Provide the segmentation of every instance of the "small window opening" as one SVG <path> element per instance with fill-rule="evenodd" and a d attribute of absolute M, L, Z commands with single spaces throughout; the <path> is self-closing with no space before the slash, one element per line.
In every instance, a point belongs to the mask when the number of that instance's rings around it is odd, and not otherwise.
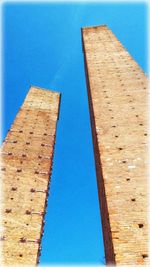
<path fill-rule="evenodd" d="M 22 172 L 22 169 L 17 169 L 17 172 Z"/>
<path fill-rule="evenodd" d="M 20 237 L 20 242 L 23 243 L 27 242 L 26 241 L 26 238 L 22 237 L 21 239 Z"/>
<path fill-rule="evenodd" d="M 7 213 L 11 213 L 12 211 L 12 209 L 6 209 L 5 212 Z"/>
<path fill-rule="evenodd" d="M 148 257 L 148 254 L 142 254 L 143 259 L 144 258 Z"/>
<path fill-rule="evenodd" d="M 12 191 L 16 191 L 17 189 L 17 187 L 12 187 L 11 189 Z"/>
<path fill-rule="evenodd" d="M 32 214 L 30 213 L 32 212 L 28 210 L 27 209 L 25 213 L 28 215 Z"/>
<path fill-rule="evenodd" d="M 34 193 L 35 191 L 35 189 L 31 188 L 30 192 Z"/>

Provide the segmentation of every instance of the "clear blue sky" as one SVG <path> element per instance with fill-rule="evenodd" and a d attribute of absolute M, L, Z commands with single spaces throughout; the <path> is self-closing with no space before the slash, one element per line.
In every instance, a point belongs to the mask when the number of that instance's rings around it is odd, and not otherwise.
<path fill-rule="evenodd" d="M 147 28 L 147 6 L 144 4 L 121 4 L 117 3 L 103 4 L 101 2 L 93 3 L 76 3 L 18 4 L 5 4 L 3 8 L 3 43 L 4 47 L 3 84 L 3 102 L 4 106 L 3 111 L 4 122 L 3 127 L 3 137 L 5 137 L 7 132 L 17 113 L 31 85 L 35 85 L 58 91 L 62 93 L 60 116 L 58 125 L 51 187 L 46 218 L 45 233 L 42 242 L 42 254 L 40 260 L 42 264 L 59 263 L 59 264 L 72 263 L 76 264 L 83 263 L 102 264 L 104 261 L 104 252 L 100 217 L 97 188 L 92 143 L 87 95 L 81 39 L 81 27 L 94 25 L 107 24 L 143 69 L 147 72 L 146 55 L 147 57 Z"/>

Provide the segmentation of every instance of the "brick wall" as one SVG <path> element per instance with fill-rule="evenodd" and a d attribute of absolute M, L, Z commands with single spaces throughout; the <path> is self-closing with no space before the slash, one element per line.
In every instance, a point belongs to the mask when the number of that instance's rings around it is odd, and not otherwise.
<path fill-rule="evenodd" d="M 147 78 L 142 70 L 118 40 L 108 27 L 104 26 L 82 28 L 83 45 L 88 92 L 94 150 L 101 212 L 106 260 L 107 263 L 116 264 L 128 264 L 141 265 L 149 262 L 148 255 L 148 152 L 147 148 L 148 142 L 148 93 Z"/>
<path fill-rule="evenodd" d="M 2 205 L 2 222 L 3 230 L 1 234 L 2 254 L 1 263 L 13 265 L 22 263 L 23 264 L 37 264 L 40 252 L 40 246 L 44 223 L 44 217 L 47 201 L 52 165 L 54 147 L 57 121 L 59 110 L 59 103 L 60 97 L 59 93 L 54 92 L 38 88 L 31 87 L 28 94 L 13 123 L 3 143 L 1 150 L 1 165 L 2 187 L 2 197 L 1 201 Z"/>

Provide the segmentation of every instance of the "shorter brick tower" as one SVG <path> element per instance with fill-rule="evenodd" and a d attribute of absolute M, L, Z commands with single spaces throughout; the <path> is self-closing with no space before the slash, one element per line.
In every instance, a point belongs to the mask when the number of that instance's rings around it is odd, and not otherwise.
<path fill-rule="evenodd" d="M 1 201 L 2 205 L 2 223 L 1 244 L 2 251 L 1 264 L 8 264 L 12 266 L 17 264 L 36 265 L 39 257 L 41 239 L 43 231 L 44 217 L 47 201 L 50 180 L 57 122 L 59 112 L 60 94 L 52 91 L 33 87 L 31 87 L 29 92 L 12 125 L 3 143 L 1 150 L 1 166 L 2 186 L 3 192 Z"/>
<path fill-rule="evenodd" d="M 82 29 L 84 55 L 87 78 L 88 92 L 92 131 L 94 148 L 96 167 L 99 195 L 101 210 L 106 260 L 107 263 L 131 265 L 146 264 L 150 265 L 148 254 L 148 148 L 147 150 L 148 142 L 148 80 L 143 71 L 118 40 L 108 27 L 104 25 L 105 26 L 89 27 Z"/>

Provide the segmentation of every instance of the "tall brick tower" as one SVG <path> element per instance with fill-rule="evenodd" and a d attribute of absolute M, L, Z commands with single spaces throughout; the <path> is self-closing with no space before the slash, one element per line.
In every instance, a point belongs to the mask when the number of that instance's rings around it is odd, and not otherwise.
<path fill-rule="evenodd" d="M 92 131 L 94 148 L 96 166 L 97 178 L 102 220 L 106 262 L 116 264 L 133 264 L 135 265 L 148 263 L 148 205 L 148 162 L 147 164 L 148 154 L 147 148 L 148 142 L 147 134 L 148 128 L 148 81 L 142 70 L 117 39 L 107 26 L 100 26 L 98 27 L 89 27 L 82 29 L 83 44 L 87 82 Z"/>
<path fill-rule="evenodd" d="M 2 224 L 3 228 L 1 232 L 1 244 L 2 251 L 1 264 L 8 264 L 11 266 L 18 264 L 35 265 L 38 261 L 40 250 L 41 237 L 43 232 L 44 218 L 48 194 L 48 190 L 50 179 L 56 130 L 59 108 L 60 94 L 52 91 L 31 87 L 29 92 L 25 100 L 16 117 L 14 122 L 7 135 L 1 149 L 1 166 L 2 186 L 3 192 L 1 201 L 2 205 Z"/>

